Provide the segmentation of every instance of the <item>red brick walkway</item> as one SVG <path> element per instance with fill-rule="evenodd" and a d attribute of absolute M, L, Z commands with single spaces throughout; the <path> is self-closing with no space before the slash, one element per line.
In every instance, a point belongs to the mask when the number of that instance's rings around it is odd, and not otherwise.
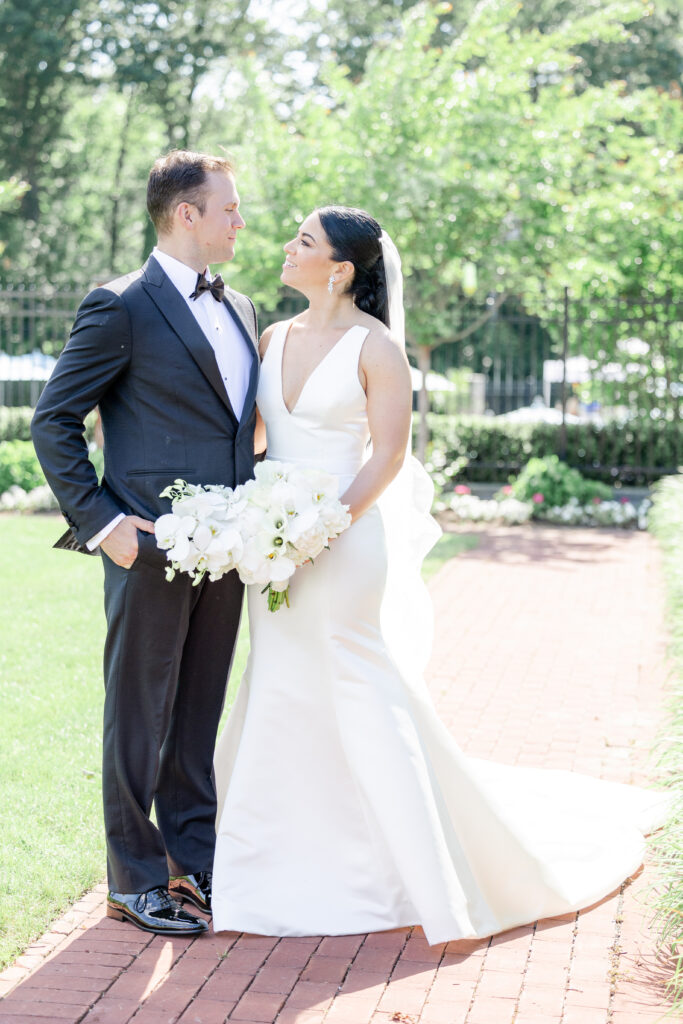
<path fill-rule="evenodd" d="M 0 978 L 0 1024 L 52 1022 L 98 1024 L 218 1024 L 448 1024 L 651 1024 L 666 1011 L 662 968 L 655 962 L 646 902 L 648 870 L 592 909 L 483 940 L 429 948 L 420 929 L 336 938 L 275 939 L 227 933 L 191 941 L 156 938 L 104 917 L 104 885 L 86 896 Z M 512 763 L 571 768 L 621 781 L 645 781 L 648 751 L 661 717 L 665 675 L 661 591 L 656 547 L 647 534 L 526 528 L 482 529 L 480 547 L 446 565 L 431 585 L 437 613 L 437 637 L 429 677 L 441 714 L 468 753 Z"/>

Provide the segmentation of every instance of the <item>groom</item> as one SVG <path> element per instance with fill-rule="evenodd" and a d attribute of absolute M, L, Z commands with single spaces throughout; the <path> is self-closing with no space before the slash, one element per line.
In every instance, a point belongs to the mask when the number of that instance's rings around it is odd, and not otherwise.
<path fill-rule="evenodd" d="M 206 921 L 183 910 L 181 899 L 210 912 L 216 805 L 212 758 L 241 611 L 242 586 L 235 572 L 195 587 L 185 573 L 165 581 L 165 554 L 156 547 L 152 521 L 171 508 L 158 494 L 178 477 L 193 483 L 235 485 L 253 476 L 253 445 L 258 368 L 256 316 L 252 302 L 207 273 L 208 264 L 232 260 L 237 232 L 244 227 L 233 170 L 226 159 L 177 150 L 156 161 L 148 180 L 147 207 L 159 240 L 144 267 L 91 292 L 79 308 L 71 336 L 38 403 L 31 429 L 40 463 L 73 533 L 73 546 L 102 552 L 106 614 L 103 791 L 109 887 L 107 914 L 155 933 L 193 935 L 206 930 Z M 99 486 L 83 436 L 84 417 L 98 404 L 105 441 L 106 471 Z M 156 825 L 149 818 L 154 804 Z"/>

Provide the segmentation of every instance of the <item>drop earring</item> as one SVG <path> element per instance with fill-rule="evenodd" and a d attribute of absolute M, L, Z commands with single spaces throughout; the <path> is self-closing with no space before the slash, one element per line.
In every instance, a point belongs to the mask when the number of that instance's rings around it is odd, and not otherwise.
<path fill-rule="evenodd" d="M 334 283 L 335 283 L 333 274 L 331 274 L 328 281 L 328 291 L 331 295 L 333 293 Z"/>

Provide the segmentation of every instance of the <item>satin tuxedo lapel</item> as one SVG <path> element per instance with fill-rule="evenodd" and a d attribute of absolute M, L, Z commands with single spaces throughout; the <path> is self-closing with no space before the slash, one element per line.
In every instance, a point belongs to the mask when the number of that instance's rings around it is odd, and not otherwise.
<path fill-rule="evenodd" d="M 250 334 L 233 300 L 231 290 L 227 288 L 223 300 L 246 342 L 251 358 L 249 385 L 245 398 L 242 411 L 242 420 L 249 419 L 250 411 L 255 401 L 258 382 L 259 363 L 258 354 L 255 344 L 255 340 Z"/>
<path fill-rule="evenodd" d="M 143 268 L 145 279 L 142 286 L 155 304 L 164 318 L 182 342 L 224 404 L 236 423 L 238 419 L 232 407 L 219 371 L 213 350 L 200 327 L 177 289 L 152 255 Z M 244 327 L 236 315 L 240 328 L 244 333 Z"/>

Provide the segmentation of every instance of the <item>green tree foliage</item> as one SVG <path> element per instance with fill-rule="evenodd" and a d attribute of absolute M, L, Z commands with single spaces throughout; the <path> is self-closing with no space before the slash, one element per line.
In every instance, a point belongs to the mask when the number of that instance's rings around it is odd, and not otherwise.
<path fill-rule="evenodd" d="M 128 131 L 136 109 L 142 105 L 161 122 L 166 137 L 161 149 L 197 147 L 201 111 L 213 106 L 200 90 L 208 76 L 214 81 L 214 89 L 223 90 L 233 62 L 250 51 L 261 50 L 272 41 L 265 25 L 250 16 L 250 0 L 241 0 L 228 4 L 216 4 L 211 0 L 158 0 L 154 3 L 138 0 L 118 0 L 117 17 L 95 23 L 98 41 L 110 57 L 113 67 L 113 80 L 127 95 L 127 108 L 117 156 L 116 195 L 119 191 L 130 142 Z M 155 240 L 150 221 L 145 221 L 142 251 L 147 253 Z M 113 224 L 115 230 L 118 225 L 118 212 L 116 208 Z M 111 246 L 116 253 L 118 240 L 114 236 Z"/>
<path fill-rule="evenodd" d="M 154 109 L 164 126 L 168 147 L 190 148 L 195 142 L 196 119 L 193 115 L 198 89 L 207 73 L 212 73 L 220 81 L 221 65 L 225 71 L 226 63 L 264 43 L 266 36 L 265 26 L 249 16 L 250 0 L 237 0 L 229 4 L 216 4 L 209 0 L 160 0 L 152 3 L 139 0 L 111 0 L 105 7 L 109 15 L 92 24 L 91 30 L 95 35 L 95 42 L 110 58 L 115 82 L 143 93 L 146 106 Z"/>
<path fill-rule="evenodd" d="M 650 86 L 679 95 L 683 71 L 683 40 L 680 3 L 676 0 L 643 0 L 640 10 L 648 16 L 637 21 L 619 38 L 604 40 L 593 37 L 581 43 L 576 50 L 582 62 L 577 74 L 578 81 L 595 86 L 600 86 L 613 81 L 621 81 L 629 91 Z M 543 31 L 551 30 L 556 31 L 582 13 L 599 13 L 602 7 L 602 0 L 536 0 L 522 5 L 519 15 L 520 23 L 527 28 L 538 27 Z"/>
<path fill-rule="evenodd" d="M 678 0 L 656 0 L 650 6 L 650 17 L 620 39 L 591 38 L 582 43 L 576 51 L 583 61 L 579 77 L 585 83 L 600 85 L 616 80 L 623 80 L 629 89 L 653 86 L 669 90 L 679 90 L 683 72 L 683 34 L 681 30 L 681 8 Z M 336 0 L 320 12 L 318 4 L 311 5 L 306 42 L 307 51 L 314 62 L 320 63 L 327 59 L 347 67 L 353 80 L 362 78 L 370 53 L 377 48 L 389 45 L 402 35 L 402 18 L 421 0 L 384 0 L 371 4 L 358 0 Z M 516 25 L 525 30 L 536 28 L 545 33 L 556 30 L 589 13 L 600 13 L 603 0 L 528 0 L 520 4 Z M 460 3 L 442 3 L 431 43 L 436 46 L 445 45 L 465 29 L 481 0 L 462 0 Z"/>
<path fill-rule="evenodd" d="M 95 0 L 53 0 L 49 5 L 37 0 L 3 0 L 0 8 L 0 174 L 22 177 L 29 185 L 22 204 L 22 216 L 37 221 L 40 211 L 41 169 L 61 134 L 72 85 L 82 75 L 84 64 L 89 61 L 87 26 L 97 7 Z"/>
<path fill-rule="evenodd" d="M 631 45 L 653 16 L 640 0 L 616 0 L 598 9 L 591 0 L 577 17 L 578 0 L 542 0 L 543 27 L 533 24 L 530 10 L 511 0 L 481 2 L 467 15 L 430 2 L 412 6 L 399 25 L 389 18 L 385 41 L 372 48 L 360 78 L 333 60 L 321 73 L 326 87 L 292 98 L 290 79 L 283 85 L 280 60 L 272 60 L 268 34 L 241 4 L 216 11 L 200 0 L 182 4 L 177 0 L 104 0 L 95 6 L 60 0 L 40 16 L 35 0 L 7 0 L 0 7 L 8 43 L 0 54 L 4 70 L 19 53 L 7 79 L 0 79 L 5 147 L 0 155 L 0 176 L 23 175 L 32 186 L 33 219 L 5 216 L 1 231 L 5 279 L 49 279 L 55 286 L 101 280 L 137 265 L 152 245 L 143 203 L 145 178 L 152 159 L 176 142 L 235 155 L 248 225 L 230 273 L 268 312 L 280 301 L 281 246 L 312 207 L 327 202 L 355 203 L 369 208 L 395 237 L 404 256 L 411 344 L 428 348 L 472 330 L 461 285 L 465 263 L 476 264 L 480 288 L 472 300 L 484 315 L 504 293 L 521 289 L 556 293 L 566 284 L 619 292 L 649 288 L 671 289 L 679 283 L 673 256 L 680 221 L 674 203 L 682 113 L 677 97 L 650 88 L 629 90 L 619 81 L 588 85 L 580 48 Z M 30 116 L 22 118 L 23 99 L 32 94 Z"/>
<path fill-rule="evenodd" d="M 28 187 L 25 182 L 20 182 L 15 177 L 7 181 L 0 181 L 0 213 L 14 209 L 25 193 Z M 5 248 L 5 243 L 0 237 L 0 256 Z"/>
<path fill-rule="evenodd" d="M 394 238 L 404 259 L 408 341 L 421 369 L 428 370 L 433 347 L 469 337 L 494 312 L 506 293 L 526 292 L 529 311 L 542 310 L 549 296 L 556 300 L 564 287 L 612 296 L 649 289 L 668 292 L 681 284 L 674 242 L 681 216 L 677 201 L 683 112 L 678 98 L 652 88 L 627 91 L 620 81 L 600 87 L 586 84 L 577 50 L 586 40 L 608 42 L 624 40 L 643 13 L 642 3 L 618 0 L 546 33 L 517 23 L 519 5 L 511 0 L 480 4 L 463 31 L 446 46 L 433 46 L 440 8 L 432 4 L 416 5 L 404 17 L 402 37 L 371 52 L 359 81 L 335 63 L 324 70 L 328 101 L 308 102 L 282 126 L 273 115 L 265 83 L 253 75 L 245 103 L 259 114 L 238 150 L 249 177 L 245 194 L 256 200 L 249 233 L 242 245 L 239 282 L 257 291 L 263 305 L 273 308 L 278 300 L 282 242 L 294 233 L 297 224 L 314 206 L 337 202 L 369 208 Z M 479 285 L 471 314 L 462 286 L 466 263 L 477 265 Z M 419 449 L 423 450 L 427 431 L 424 417 Z"/>
<path fill-rule="evenodd" d="M 641 3 L 613 3 L 551 33 L 515 28 L 517 3 L 482 4 L 464 31 L 447 47 L 431 46 L 439 11 L 424 4 L 409 11 L 401 38 L 371 54 L 363 78 L 357 82 L 334 64 L 325 70 L 330 103 L 309 102 L 285 125 L 277 122 L 264 82 L 254 73 L 243 101 L 252 112 L 251 126 L 238 149 L 248 184 L 245 193 L 255 207 L 244 247 L 257 246 L 258 259 L 246 259 L 245 270 L 268 306 L 277 302 L 281 245 L 311 208 L 330 201 L 366 206 L 395 238 L 403 258 L 412 343 L 430 346 L 453 337 L 453 310 L 465 301 L 460 285 L 465 260 L 478 265 L 479 301 L 506 291 L 558 292 L 566 285 L 616 292 L 644 287 L 669 288 L 679 282 L 672 237 L 680 227 L 676 180 L 681 165 L 676 144 L 683 128 L 683 112 L 677 99 L 649 88 L 629 95 L 620 85 L 577 87 L 577 48 L 585 39 L 619 39 L 625 35 L 624 21 L 642 14 Z M 543 68 L 548 80 L 535 96 L 529 84 Z"/>
<path fill-rule="evenodd" d="M 2 226 L 2 239 L 6 244 L 6 274 L 28 280 L 47 276 L 57 286 L 81 280 L 85 273 L 101 279 L 137 263 L 154 242 L 141 202 L 146 174 L 155 157 L 175 145 L 196 147 L 203 112 L 217 113 L 210 92 L 221 92 L 232 61 L 270 43 L 264 24 L 249 17 L 247 0 L 217 7 L 206 0 L 54 0 L 48 5 L 35 0 L 4 0 L 0 5 L 0 177 L 19 176 L 29 184 L 20 210 Z M 128 244 L 133 231 L 136 244 Z"/>

